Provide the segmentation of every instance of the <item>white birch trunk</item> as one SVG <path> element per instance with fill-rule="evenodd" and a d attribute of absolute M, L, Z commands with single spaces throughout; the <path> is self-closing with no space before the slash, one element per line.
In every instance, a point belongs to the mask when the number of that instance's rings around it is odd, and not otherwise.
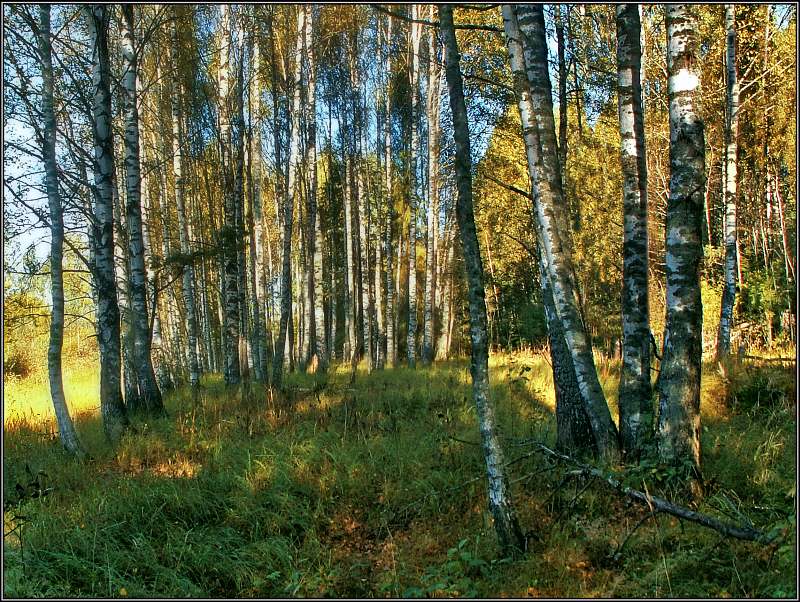
<path fill-rule="evenodd" d="M 504 552 L 524 550 L 524 538 L 518 523 L 508 487 L 504 466 L 504 458 L 495 429 L 494 407 L 489 395 L 489 382 L 486 308 L 484 294 L 483 271 L 473 212 L 471 166 L 471 155 L 466 108 L 459 64 L 459 55 L 450 5 L 440 5 L 439 10 L 443 38 L 446 50 L 446 75 L 453 118 L 454 135 L 456 148 L 455 165 L 457 181 L 457 196 L 456 213 L 463 247 L 469 292 L 470 334 L 472 346 L 470 367 L 473 385 L 473 395 L 477 412 L 483 452 L 487 468 L 489 504 L 500 546 Z"/>
<path fill-rule="evenodd" d="M 735 5 L 727 4 L 725 10 L 726 40 L 726 112 L 725 135 L 725 180 L 724 184 L 725 214 L 724 230 L 725 252 L 725 266 L 724 271 L 725 281 L 721 304 L 721 312 L 717 340 L 717 358 L 721 359 L 730 353 L 731 335 L 736 292 L 737 272 L 737 174 L 739 87 L 736 63 L 736 34 Z"/>
<path fill-rule="evenodd" d="M 622 450 L 630 458 L 637 457 L 652 432 L 654 412 L 651 387 L 648 282 L 647 178 L 641 81 L 641 55 L 639 11 L 637 5 L 617 5 L 618 104 L 621 140 L 621 164 L 623 176 L 623 211 L 624 223 L 622 317 L 622 364 L 619 388 L 620 434 Z"/>
<path fill-rule="evenodd" d="M 691 5 L 667 5 L 668 84 L 670 127 L 670 188 L 666 219 L 666 321 L 663 356 L 659 377 L 658 449 L 663 462 L 676 465 L 687 463 L 693 466 L 698 476 L 700 467 L 700 398 L 702 343 L 702 306 L 700 288 L 702 201 L 705 174 L 704 157 L 704 125 L 696 112 L 699 86 L 698 40 L 695 10 Z"/>
<path fill-rule="evenodd" d="M 50 253 L 50 271 L 52 306 L 48 352 L 48 373 L 50 389 L 61 444 L 69 454 L 79 457 L 85 456 L 85 452 L 76 432 L 66 401 L 63 385 L 62 370 L 62 354 L 64 326 L 63 246 L 64 240 L 63 208 L 58 183 L 58 168 L 56 156 L 56 121 L 54 109 L 54 80 L 52 62 L 50 14 L 50 5 L 42 4 L 39 11 L 40 17 L 37 40 L 41 63 L 42 83 L 43 151 L 45 179 L 49 210 L 51 238 Z"/>
<path fill-rule="evenodd" d="M 108 45 L 109 11 L 105 5 L 91 5 L 84 8 L 91 44 L 92 72 L 92 128 L 94 144 L 95 222 L 94 238 L 95 246 L 95 276 L 97 287 L 97 327 L 101 366 L 100 385 L 101 413 L 105 435 L 110 441 L 117 441 L 127 427 L 128 419 L 122 396 L 120 378 L 121 371 L 120 320 L 114 269 L 114 246 L 113 203 L 114 169 L 111 117 L 110 75 Z"/>
<path fill-rule="evenodd" d="M 408 242 L 409 246 L 408 263 L 408 308 L 407 351 L 408 366 L 414 368 L 416 364 L 417 319 L 416 241 L 417 197 L 420 184 L 419 179 L 419 130 L 418 126 L 419 118 L 419 57 L 421 37 L 421 25 L 415 22 L 410 25 L 409 40 L 410 64 L 411 112 L 411 137 L 410 162 L 411 176 L 410 180 Z M 417 19 L 421 16 L 420 5 L 411 4 L 411 19 Z"/>
<path fill-rule="evenodd" d="M 591 347 L 580 312 L 580 304 L 569 245 L 567 223 L 561 185 L 560 166 L 557 153 L 550 82 L 547 70 L 547 51 L 545 43 L 542 7 L 530 5 L 503 5 L 503 16 L 516 93 L 518 99 L 529 170 L 536 191 L 534 204 L 541 246 L 545 256 L 555 306 L 573 362 L 577 380 L 592 427 L 598 453 L 615 457 L 618 446 L 618 433 L 612 419 L 596 372 Z"/>
<path fill-rule="evenodd" d="M 291 343 L 290 322 L 292 314 L 292 300 L 291 291 L 292 283 L 291 264 L 293 211 L 295 200 L 296 175 L 300 141 L 301 82 L 303 53 L 303 36 L 305 25 L 305 11 L 299 8 L 297 20 L 297 36 L 295 58 L 294 91 L 291 135 L 288 162 L 288 174 L 283 207 L 283 243 L 281 285 L 281 310 L 279 330 L 273 365 L 272 386 L 278 388 L 282 386 L 283 368 L 287 343 Z"/>

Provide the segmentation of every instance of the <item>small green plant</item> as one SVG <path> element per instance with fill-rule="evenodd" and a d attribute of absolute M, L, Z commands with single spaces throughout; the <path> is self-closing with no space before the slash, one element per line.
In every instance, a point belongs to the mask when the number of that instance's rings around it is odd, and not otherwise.
<path fill-rule="evenodd" d="M 478 556 L 475 552 L 468 549 L 469 538 L 460 539 L 458 545 L 447 550 L 447 560 L 444 564 L 428 568 L 422 578 L 423 587 L 412 587 L 404 590 L 403 597 L 426 597 L 439 596 L 474 597 L 478 595 L 478 581 L 489 573 L 491 564 Z M 476 549 L 479 540 L 477 536 L 475 543 Z"/>

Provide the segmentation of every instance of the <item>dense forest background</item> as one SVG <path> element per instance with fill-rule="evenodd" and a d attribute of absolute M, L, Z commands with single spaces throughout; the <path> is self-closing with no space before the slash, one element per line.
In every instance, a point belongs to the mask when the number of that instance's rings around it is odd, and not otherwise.
<path fill-rule="evenodd" d="M 796 524 L 794 447 L 796 324 L 796 6 L 775 4 L 695 5 L 680 14 L 660 5 L 540 5 L 536 8 L 493 5 L 51 5 L 4 4 L 3 354 L 5 532 L 19 539 L 9 553 L 13 594 L 380 595 L 793 595 L 790 571 Z M 605 507 L 632 512 L 602 490 L 598 469 L 623 483 L 741 527 L 751 543 L 730 544 L 709 582 L 679 573 L 717 545 L 718 530 L 679 545 L 677 522 L 665 536 L 654 509 L 610 526 L 593 523 Z M 119 498 L 97 523 L 111 529 L 105 554 L 131 533 L 152 550 L 136 576 L 124 558 L 77 569 L 98 548 L 78 532 L 68 553 L 47 531 L 74 527 L 103 496 L 102 470 L 131 495 L 131 517 Z M 199 547 L 220 541 L 241 552 L 241 564 L 203 576 L 215 553 L 209 548 L 186 570 L 166 570 L 192 523 L 170 527 L 163 542 L 141 520 L 163 502 L 173 523 L 185 512 L 209 530 Z M 492 556 L 493 532 L 502 551 L 529 546 L 542 556 L 572 555 L 584 586 L 559 586 L 566 575 L 545 562 L 518 572 Z M 463 492 L 477 522 L 439 523 L 441 546 L 422 529 L 451 514 L 446 491 Z M 651 568 L 637 574 L 622 553 L 638 536 Z M 697 289 L 696 317 L 680 325 L 673 316 L 688 304 L 683 289 Z M 681 109 L 680 65 L 696 80 Z M 535 438 L 548 452 L 517 456 L 518 446 Z M 545 474 L 554 493 L 530 490 L 535 474 Z M 695 273 L 675 249 L 696 249 Z M 629 576 L 606 590 L 603 574 Z M 685 352 L 679 325 L 698 346 Z M 557 468 L 560 453 L 582 468 Z M 231 506 L 205 507 L 213 493 Z M 425 567 L 423 548 L 443 562 Z M 672 441 L 671 423 L 691 433 Z M 62 447 L 82 461 L 73 465 L 59 454 Z M 672 48 L 686 34 L 685 57 Z M 331 544 L 339 557 L 321 560 Z"/>

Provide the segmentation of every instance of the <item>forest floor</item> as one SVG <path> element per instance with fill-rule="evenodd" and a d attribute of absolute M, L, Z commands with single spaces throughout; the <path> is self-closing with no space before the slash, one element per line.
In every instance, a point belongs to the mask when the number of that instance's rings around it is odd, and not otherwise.
<path fill-rule="evenodd" d="M 13 597 L 439 597 L 796 597 L 796 382 L 793 364 L 746 362 L 723 370 L 708 363 L 703 374 L 702 441 L 706 494 L 697 509 L 727 521 L 785 533 L 773 546 L 728 539 L 709 529 L 650 512 L 593 481 L 577 477 L 533 451 L 531 438 L 551 445 L 556 431 L 550 366 L 541 354 L 492 355 L 491 380 L 513 496 L 530 548 L 520 559 L 500 559 L 486 506 L 486 483 L 465 359 L 414 370 L 402 368 L 357 375 L 353 385 L 344 367 L 323 376 L 295 374 L 287 379 L 292 398 L 286 411 L 277 411 L 257 384 L 248 401 L 227 390 L 218 375 L 204 378 L 197 405 L 184 387 L 166 395 L 167 418 L 134 421 L 135 428 L 114 449 L 104 441 L 96 405 L 97 374 L 67 373 L 67 393 L 89 461 L 69 461 L 53 434 L 46 380 L 4 382 L 4 594 Z M 649 463 L 620 475 L 633 485 L 684 503 L 670 474 Z M 615 413 L 619 363 L 603 360 L 598 370 Z"/>

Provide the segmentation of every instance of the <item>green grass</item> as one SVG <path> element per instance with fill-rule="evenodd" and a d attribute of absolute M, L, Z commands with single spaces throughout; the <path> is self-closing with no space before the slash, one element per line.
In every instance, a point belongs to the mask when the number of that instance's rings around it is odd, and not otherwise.
<path fill-rule="evenodd" d="M 67 459 L 53 435 L 46 382 L 6 382 L 5 392 L 14 404 L 4 412 L 5 595 L 17 597 L 68 596 L 123 597 L 452 596 L 643 597 L 795 596 L 795 536 L 772 547 L 720 538 L 717 533 L 663 516 L 643 522 L 616 559 L 611 555 L 647 512 L 597 485 L 577 481 L 535 455 L 520 441 L 533 437 L 548 443 L 554 440 L 552 377 L 546 359 L 531 353 L 491 357 L 492 391 L 508 460 L 517 460 L 508 468 L 522 527 L 529 535 L 529 552 L 518 560 L 499 559 L 486 505 L 486 491 L 467 361 L 453 361 L 414 371 L 401 369 L 358 375 L 352 386 L 344 369 L 323 377 L 295 374 L 286 379 L 294 392 L 289 411 L 276 411 L 262 388 L 254 386 L 252 402 L 245 404 L 214 375 L 205 377 L 198 406 L 184 388 L 166 395 L 168 417 L 142 422 L 113 449 L 104 440 L 97 412 L 97 376 L 68 371 L 65 384 L 80 435 L 92 458 L 82 463 Z M 703 463 L 710 490 L 699 508 L 720 517 L 748 518 L 761 528 L 794 528 L 796 478 L 794 376 L 788 368 L 731 366 L 725 373 L 708 364 L 703 377 Z M 599 372 L 614 412 L 619 363 L 602 362 Z M 671 495 L 670 482 L 657 472 L 642 475 L 651 491 Z"/>

